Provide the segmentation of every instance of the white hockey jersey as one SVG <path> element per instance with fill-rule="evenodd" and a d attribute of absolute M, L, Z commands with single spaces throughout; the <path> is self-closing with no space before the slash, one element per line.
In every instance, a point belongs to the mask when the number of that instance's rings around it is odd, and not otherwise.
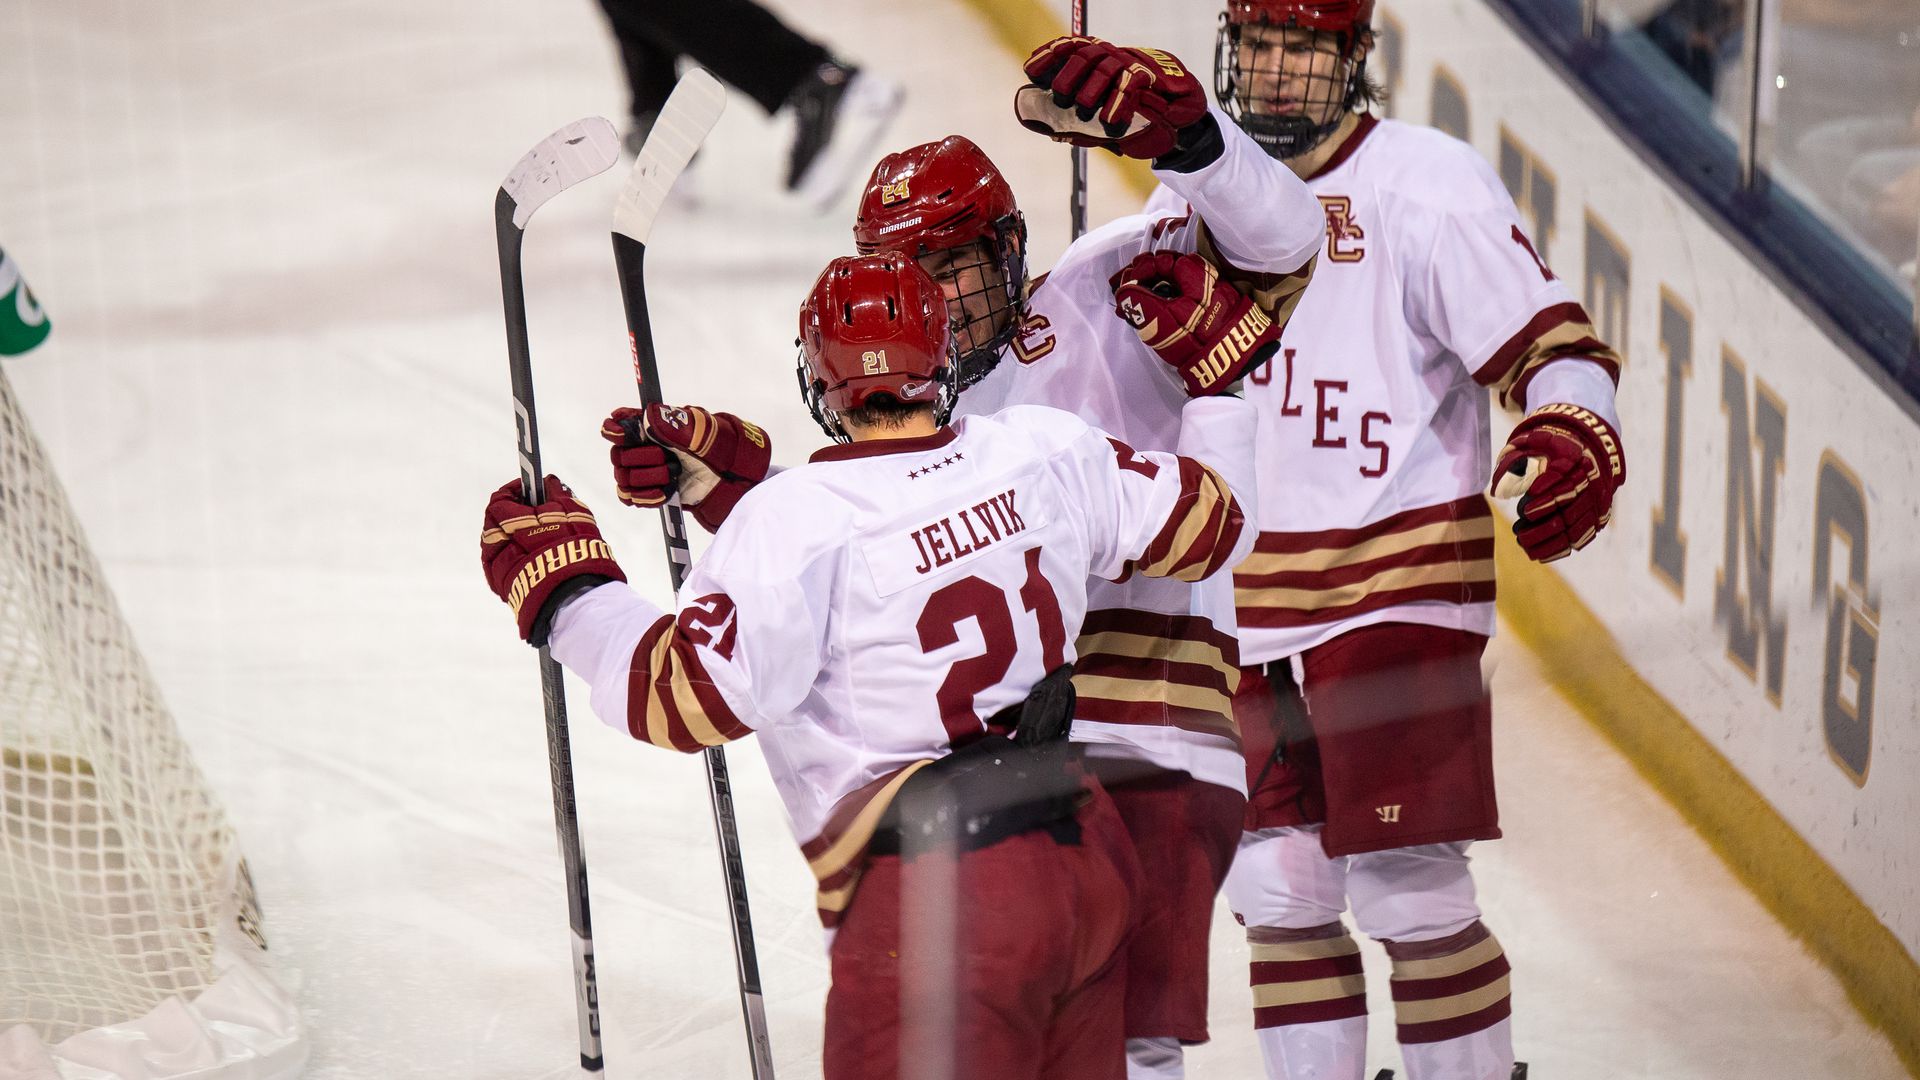
<path fill-rule="evenodd" d="M 1023 406 L 989 417 L 969 417 L 929 437 L 831 446 L 762 483 L 740 502 L 680 590 L 677 616 L 666 614 L 622 583 L 603 585 L 564 605 L 553 623 L 551 655 L 590 684 L 593 709 L 604 721 L 650 743 L 689 752 L 756 732 L 795 834 L 818 879 L 820 917 L 832 928 L 851 897 L 865 848 L 888 801 L 914 770 L 985 731 L 985 718 L 1020 701 L 1047 672 L 1074 659 L 1091 577 L 1218 578 L 1250 548 L 1251 533 L 1225 479 L 1195 459 L 1133 449 L 1064 412 Z M 1253 411 L 1243 400 L 1215 400 L 1187 406 L 1225 438 L 1252 439 Z"/>
<path fill-rule="evenodd" d="M 1227 146 L 1221 158 L 1194 173 L 1156 172 L 1182 198 L 1178 210 L 1124 217 L 1082 236 L 1031 289 L 1021 330 L 988 377 L 958 395 L 957 414 L 988 414 L 1012 404 L 1043 404 L 1066 410 L 1138 448 L 1194 454 L 1223 471 L 1246 502 L 1252 469 L 1252 444 L 1194 428 L 1180 380 L 1114 311 L 1110 279 L 1143 252 L 1166 249 L 1203 253 L 1255 283 L 1281 323 L 1304 288 L 1324 235 L 1324 217 L 1304 184 L 1215 110 Z M 1094 581 L 1075 680 L 1079 703 L 1073 735 L 1094 755 L 1139 759 L 1244 793 L 1245 777 L 1230 701 L 1238 662 L 1231 581 L 1222 578 L 1196 584 L 1134 577 L 1118 582 Z"/>
<path fill-rule="evenodd" d="M 1259 408 L 1257 548 L 1235 574 L 1243 664 L 1263 663 L 1290 656 L 1359 626 L 1392 620 L 1493 633 L 1495 520 L 1485 497 L 1492 469 L 1489 389 L 1507 406 L 1532 408 L 1554 400 L 1580 404 L 1619 426 L 1613 400 L 1620 359 L 1599 337 L 1569 289 L 1539 258 L 1498 175 L 1473 148 L 1432 128 L 1366 118 L 1308 183 L 1327 217 L 1325 249 L 1312 283 L 1286 328 L 1281 355 L 1248 383 L 1247 397 Z M 1168 185 L 1148 200 L 1149 212 L 1176 212 L 1188 202 Z"/>

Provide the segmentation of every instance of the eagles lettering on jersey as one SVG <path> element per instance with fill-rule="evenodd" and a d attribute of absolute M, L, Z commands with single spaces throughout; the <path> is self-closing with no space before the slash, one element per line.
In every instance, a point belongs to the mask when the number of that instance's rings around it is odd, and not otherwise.
<path fill-rule="evenodd" d="M 1492 633 L 1494 518 L 1483 494 L 1491 468 L 1491 399 L 1514 409 L 1564 397 L 1614 422 L 1612 391 L 1621 360 L 1599 337 L 1583 308 L 1538 257 L 1500 180 L 1473 148 L 1432 129 L 1368 117 L 1309 182 L 1327 223 L 1316 280 L 1294 311 L 1279 360 L 1249 380 L 1248 397 L 1258 408 L 1259 530 L 1254 552 L 1235 572 L 1242 661 L 1257 664 L 1293 655 L 1354 627 L 1385 620 L 1428 624 Z M 1181 200 L 1163 188 L 1148 210 L 1180 211 Z"/>
<path fill-rule="evenodd" d="M 1074 659 L 1074 639 L 1088 615 L 1088 582 L 1136 570 L 1140 580 L 1186 581 L 1223 572 L 1251 543 L 1245 514 L 1219 472 L 1191 458 L 1132 449 L 1056 409 L 1025 407 L 963 420 L 931 437 L 828 446 L 809 464 L 777 474 L 744 497 L 684 584 L 677 614 L 664 614 L 622 583 L 599 587 L 568 603 L 554 621 L 553 656 L 590 683 L 595 713 L 644 742 L 689 753 L 755 732 L 818 885 L 817 907 L 826 926 L 835 926 L 858 881 L 864 851 L 887 804 L 913 770 L 985 732 L 985 718 L 1021 700 L 1046 672 Z M 1254 420 L 1245 402 L 1232 401 L 1213 419 L 1233 437 L 1250 440 Z M 1123 649 L 1136 647 L 1127 627 L 1090 622 L 1093 633 Z"/>
<path fill-rule="evenodd" d="M 1223 277 L 1256 299 L 1282 325 L 1306 293 L 1325 236 L 1321 209 L 1301 182 L 1220 116 L 1228 147 L 1220 160 L 1195 174 L 1158 174 L 1182 195 L 1177 208 L 1118 219 L 1074 242 L 1051 272 L 1032 281 L 1022 330 L 990 375 L 958 397 L 957 414 L 987 414 L 1013 403 L 1037 403 L 1070 411 L 1138 450 L 1177 451 L 1216 466 L 1242 493 L 1252 485 L 1252 442 L 1234 440 L 1212 417 L 1218 402 L 1189 402 L 1176 376 L 1113 311 L 1111 278 L 1141 252 L 1166 249 L 1201 253 L 1220 266 Z M 1238 662 L 1231 582 L 1223 575 L 1193 584 L 1136 572 L 1092 583 L 1074 680 L 1079 702 L 1073 736 L 1097 755 L 1131 757 L 1238 791 L 1246 780 L 1229 703 Z M 1169 537 L 1169 555 L 1179 558 L 1181 537 Z"/>

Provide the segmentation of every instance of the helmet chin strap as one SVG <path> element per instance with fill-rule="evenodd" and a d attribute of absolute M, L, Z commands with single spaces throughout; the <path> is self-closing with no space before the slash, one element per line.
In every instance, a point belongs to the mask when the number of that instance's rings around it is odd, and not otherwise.
<path fill-rule="evenodd" d="M 1239 127 L 1272 157 L 1283 161 L 1310 152 L 1322 143 L 1338 129 L 1345 117 L 1345 109 L 1325 124 L 1316 124 L 1305 116 L 1268 116 L 1244 114 L 1239 118 Z"/>

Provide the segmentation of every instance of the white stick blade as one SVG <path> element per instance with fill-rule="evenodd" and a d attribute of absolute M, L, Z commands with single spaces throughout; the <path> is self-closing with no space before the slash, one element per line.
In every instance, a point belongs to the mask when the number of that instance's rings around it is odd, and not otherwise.
<path fill-rule="evenodd" d="M 610 168 L 619 159 L 620 139 L 612 123 L 604 118 L 596 116 L 575 121 L 556 131 L 522 157 L 501 185 L 515 203 L 514 226 L 523 229 L 535 210 L 561 191 Z"/>
<path fill-rule="evenodd" d="M 627 184 L 615 203 L 613 229 L 644 245 L 660 208 L 675 180 L 680 176 L 723 111 L 727 92 L 718 80 L 703 69 L 693 68 L 680 78 L 656 120 L 638 154 Z"/>

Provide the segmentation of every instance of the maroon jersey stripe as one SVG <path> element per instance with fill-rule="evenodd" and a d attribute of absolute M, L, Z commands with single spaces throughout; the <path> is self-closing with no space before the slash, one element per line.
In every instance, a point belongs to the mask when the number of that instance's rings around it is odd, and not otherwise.
<path fill-rule="evenodd" d="M 1385 571 L 1404 567 L 1487 560 L 1494 558 L 1494 540 L 1490 537 L 1484 539 L 1437 543 L 1413 548 L 1362 562 L 1320 571 L 1285 571 L 1268 574 L 1235 574 L 1235 587 L 1242 589 L 1277 588 L 1324 590 L 1337 588 L 1366 581 Z"/>
<path fill-rule="evenodd" d="M 1484 496 L 1477 493 L 1452 502 L 1403 511 L 1363 527 L 1305 532 L 1262 532 L 1256 541 L 1254 550 L 1259 553 L 1296 554 L 1325 549 L 1349 548 L 1377 538 L 1447 521 L 1468 521 L 1491 516 L 1491 510 Z"/>
<path fill-rule="evenodd" d="M 1494 581 L 1486 580 L 1441 583 L 1375 593 L 1355 603 L 1329 608 L 1310 610 L 1272 607 L 1242 606 L 1238 612 L 1242 626 L 1266 629 L 1286 629 L 1335 621 L 1405 603 L 1423 600 L 1434 600 L 1465 605 L 1493 602 L 1497 596 Z"/>

